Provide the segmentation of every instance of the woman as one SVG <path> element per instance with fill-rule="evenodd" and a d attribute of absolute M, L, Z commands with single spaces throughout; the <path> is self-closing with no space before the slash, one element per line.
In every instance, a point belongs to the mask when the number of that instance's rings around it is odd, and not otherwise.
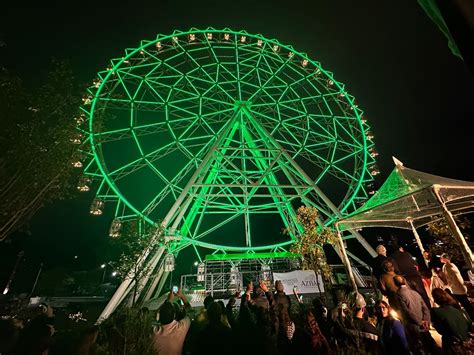
<path fill-rule="evenodd" d="M 458 309 L 457 301 L 443 289 L 435 288 L 432 292 L 433 298 L 436 304 L 437 304 L 441 307 L 432 309 L 432 321 L 435 328 L 442 337 L 442 347 L 446 352 L 459 353 L 462 349 L 462 342 L 468 339 L 468 333 L 472 322 L 465 313 Z"/>
<path fill-rule="evenodd" d="M 331 351 L 328 343 L 326 339 L 319 328 L 318 324 L 311 310 L 303 307 L 300 313 L 300 320 L 296 327 L 293 340 L 294 347 L 297 351 L 298 355 L 303 354 L 329 354 Z"/>
<path fill-rule="evenodd" d="M 394 318 L 391 313 L 391 307 L 384 300 L 380 300 L 375 303 L 375 308 L 378 318 L 377 326 L 379 330 L 381 344 L 386 354 L 394 354 L 401 355 L 409 352 L 408 343 L 404 328 L 400 320 Z"/>
<path fill-rule="evenodd" d="M 293 337 L 295 330 L 295 324 L 291 319 L 289 314 L 288 309 L 285 305 L 279 304 L 277 308 L 278 324 L 278 348 L 282 354 L 291 354 L 291 346 Z"/>

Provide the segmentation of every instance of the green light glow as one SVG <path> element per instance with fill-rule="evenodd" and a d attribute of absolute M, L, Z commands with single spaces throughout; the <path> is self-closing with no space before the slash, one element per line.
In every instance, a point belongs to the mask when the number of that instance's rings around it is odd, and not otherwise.
<path fill-rule="evenodd" d="M 188 245 L 198 246 L 223 251 L 244 251 L 267 250 L 279 252 L 294 241 L 296 232 L 300 227 L 296 220 L 295 207 L 302 204 L 315 206 L 321 213 L 321 222 L 327 225 L 355 210 L 368 196 L 364 185 L 372 180 L 370 170 L 375 162 L 368 151 L 374 143 L 365 135 L 369 128 L 353 98 L 333 76 L 305 54 L 275 40 L 241 31 L 208 29 L 201 30 L 177 31 L 170 35 L 158 35 L 154 41 L 142 41 L 138 48 L 127 49 L 124 57 L 112 60 L 109 69 L 99 73 L 99 78 L 90 90 L 90 103 L 81 107 L 89 119 L 86 142 L 91 148 L 91 157 L 96 164 L 86 164 L 85 174 L 100 181 L 97 196 L 106 201 L 117 201 L 116 219 L 137 218 L 153 225 L 166 217 L 167 235 L 175 238 L 174 249 L 179 250 Z M 261 241 L 254 222 L 258 215 L 278 215 L 287 234 L 276 239 Z M 242 235 L 241 239 L 232 237 L 225 228 Z"/>
<path fill-rule="evenodd" d="M 300 257 L 300 255 L 298 254 L 287 252 L 269 252 L 267 253 L 244 253 L 222 254 L 212 254 L 206 255 L 205 260 L 208 261 L 234 260 L 262 259 L 290 258 L 295 257 Z"/>

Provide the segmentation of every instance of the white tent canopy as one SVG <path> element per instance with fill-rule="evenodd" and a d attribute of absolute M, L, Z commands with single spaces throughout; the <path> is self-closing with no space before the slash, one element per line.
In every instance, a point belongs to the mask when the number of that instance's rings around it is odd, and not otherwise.
<path fill-rule="evenodd" d="M 362 206 L 350 215 L 338 221 L 336 226 L 340 231 L 369 227 L 386 227 L 408 229 L 413 230 L 419 245 L 423 248 L 416 232 L 417 228 L 439 219 L 445 218 L 457 242 L 461 245 L 466 262 L 471 266 L 472 256 L 470 249 L 455 222 L 451 213 L 457 214 L 471 212 L 474 207 L 474 182 L 469 182 L 436 176 L 404 167 L 400 161 L 394 158 L 395 168 L 379 190 Z"/>

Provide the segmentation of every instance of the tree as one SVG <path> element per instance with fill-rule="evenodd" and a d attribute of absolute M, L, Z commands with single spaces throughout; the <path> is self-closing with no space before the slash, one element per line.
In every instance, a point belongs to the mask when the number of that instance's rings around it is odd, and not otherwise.
<path fill-rule="evenodd" d="M 112 262 L 113 267 L 123 278 L 132 280 L 134 284 L 132 300 L 132 305 L 134 305 L 137 299 L 138 291 L 140 285 L 140 281 L 152 271 L 150 265 L 143 260 L 143 256 L 146 251 L 149 251 L 149 257 L 152 253 L 154 247 L 162 242 L 162 228 L 160 224 L 154 227 L 144 224 L 140 227 L 140 222 L 136 220 L 130 220 L 122 225 L 121 236 L 116 240 L 121 250 L 120 256 L 116 262 Z"/>
<path fill-rule="evenodd" d="M 426 229 L 433 239 L 429 245 L 429 251 L 434 255 L 439 255 L 443 253 L 449 254 L 456 262 L 463 265 L 464 261 L 462 251 L 452 235 L 451 231 L 445 219 L 441 219 L 430 223 L 426 227 Z M 465 231 L 469 229 L 471 225 L 470 220 L 465 217 L 455 216 L 456 223 L 462 232 L 464 237 L 469 245 L 470 237 Z"/>
<path fill-rule="evenodd" d="M 336 244 L 337 237 L 333 231 L 330 228 L 318 225 L 318 212 L 316 208 L 312 207 L 300 206 L 297 211 L 297 219 L 303 228 L 303 232 L 297 236 L 297 241 L 291 246 L 290 251 L 302 255 L 302 269 L 309 269 L 314 270 L 317 274 L 321 274 L 325 281 L 329 281 L 332 275 L 332 271 L 327 261 L 323 246 L 327 244 Z"/>
<path fill-rule="evenodd" d="M 78 113 L 81 102 L 81 91 L 68 64 L 63 61 L 53 60 L 45 82 L 36 89 L 27 89 L 20 78 L 10 73 L 4 68 L 0 68 L 0 117 L 2 117 L 2 135 L 0 139 L 0 178 L 2 182 L 0 189 L 0 240 L 2 240 L 26 224 L 41 207 L 55 200 L 70 197 L 75 189 L 76 174 L 72 164 L 77 155 L 77 146 L 70 141 L 79 134 L 74 118 Z"/>
<path fill-rule="evenodd" d="M 153 330 L 153 319 L 149 313 L 144 310 L 133 308 L 121 308 L 110 317 L 100 324 L 100 329 L 93 353 L 98 355 L 135 354 L 149 355 L 156 354 L 153 347 L 152 328 Z"/>

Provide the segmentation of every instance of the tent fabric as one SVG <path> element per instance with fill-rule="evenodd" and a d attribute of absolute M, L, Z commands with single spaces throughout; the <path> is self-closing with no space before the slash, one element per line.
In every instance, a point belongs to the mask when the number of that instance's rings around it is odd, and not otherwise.
<path fill-rule="evenodd" d="M 442 218 L 442 208 L 433 190 L 436 189 L 442 201 L 451 212 L 456 214 L 468 212 L 474 207 L 474 182 L 469 182 L 442 177 L 418 171 L 404 167 L 402 163 L 394 159 L 396 163 L 395 168 L 381 187 L 364 205 L 345 218 L 337 222 L 339 230 L 355 229 L 367 227 L 391 227 L 407 229 L 411 229 L 412 225 L 417 228 Z"/>

